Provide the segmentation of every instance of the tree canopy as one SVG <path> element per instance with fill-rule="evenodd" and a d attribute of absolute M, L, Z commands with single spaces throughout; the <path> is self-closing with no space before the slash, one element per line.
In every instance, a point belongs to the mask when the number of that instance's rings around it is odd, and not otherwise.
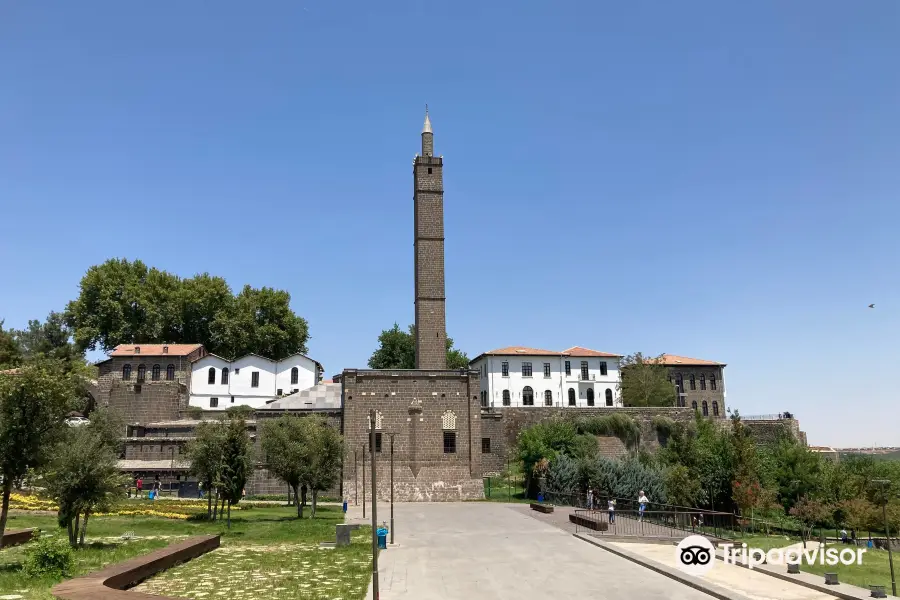
<path fill-rule="evenodd" d="M 402 331 L 396 322 L 391 329 L 383 330 L 378 339 L 379 347 L 371 356 L 368 362 L 368 366 L 373 369 L 415 369 L 415 325 L 410 325 L 407 332 Z M 447 337 L 447 369 L 454 369 L 467 368 L 469 360 L 465 352 L 453 348 L 453 339 Z"/>
<path fill-rule="evenodd" d="M 625 407 L 651 407 L 674 406 L 677 398 L 677 393 L 674 386 L 668 379 L 668 370 L 659 357 L 655 358 L 644 357 L 640 352 L 626 357 L 621 362 L 621 380 L 619 385 L 620 394 Z"/>
<path fill-rule="evenodd" d="M 100 348 L 107 352 L 119 344 L 138 343 L 202 343 L 210 352 L 229 357 L 255 353 L 277 360 L 298 352 L 305 353 L 309 335 L 307 322 L 290 308 L 290 295 L 286 291 L 265 287 L 257 289 L 247 285 L 235 296 L 224 279 L 204 273 L 186 279 L 144 264 L 141 260 L 111 259 L 102 264 L 91 267 L 81 280 L 79 297 L 68 304 L 64 322 L 73 329 L 75 343 L 80 350 Z"/>

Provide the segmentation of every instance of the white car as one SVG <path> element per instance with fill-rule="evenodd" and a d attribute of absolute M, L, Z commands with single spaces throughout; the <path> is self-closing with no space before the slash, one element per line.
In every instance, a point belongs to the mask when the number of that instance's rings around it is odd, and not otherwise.
<path fill-rule="evenodd" d="M 89 419 L 82 417 L 70 417 L 65 420 L 67 425 L 74 427 L 80 426 L 90 423 Z"/>

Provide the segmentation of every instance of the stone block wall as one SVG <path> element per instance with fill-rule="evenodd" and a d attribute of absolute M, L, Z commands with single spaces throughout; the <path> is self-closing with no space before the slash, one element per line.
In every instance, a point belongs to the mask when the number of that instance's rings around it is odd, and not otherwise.
<path fill-rule="evenodd" d="M 98 364 L 98 380 L 94 392 L 97 405 L 109 407 L 119 412 L 128 425 L 136 423 L 143 425 L 150 422 L 175 420 L 179 418 L 180 410 L 187 406 L 190 386 L 190 367 L 192 356 L 149 356 L 113 357 Z M 154 364 L 159 364 L 161 369 L 160 380 L 152 381 L 152 369 Z M 132 367 L 131 378 L 127 380 L 123 379 L 123 367 L 127 364 Z M 175 367 L 173 380 L 166 380 L 166 371 L 169 363 Z M 142 363 L 146 369 L 146 375 L 143 381 L 138 381 L 138 367 Z M 200 354 L 202 348 L 194 353 Z"/>
<path fill-rule="evenodd" d="M 394 498 L 398 501 L 441 501 L 483 498 L 480 406 L 478 397 L 480 389 L 477 372 L 437 370 L 344 370 L 341 378 L 343 387 L 345 458 L 343 480 L 344 496 L 351 499 L 362 498 L 362 464 L 370 465 L 372 453 L 369 448 L 369 410 L 376 410 L 375 432 L 381 435 L 381 451 L 375 454 L 379 498 L 390 498 L 390 433 L 394 438 Z M 455 433 L 455 452 L 444 452 L 445 431 Z"/>
<path fill-rule="evenodd" d="M 748 420 L 744 421 L 745 426 L 749 428 L 755 440 L 758 445 L 769 445 L 775 443 L 783 432 L 788 434 L 801 443 L 806 445 L 806 434 L 800 430 L 799 421 L 795 419 L 768 419 L 766 420 Z"/>

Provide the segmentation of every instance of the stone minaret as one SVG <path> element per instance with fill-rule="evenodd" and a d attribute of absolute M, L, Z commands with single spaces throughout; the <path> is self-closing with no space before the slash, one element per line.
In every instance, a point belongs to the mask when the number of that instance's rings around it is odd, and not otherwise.
<path fill-rule="evenodd" d="M 446 369 L 446 336 L 444 261 L 443 191 L 442 158 L 433 156 L 433 133 L 426 106 L 425 122 L 422 133 L 422 153 L 416 156 L 414 164 L 414 229 L 415 279 L 416 369 Z"/>

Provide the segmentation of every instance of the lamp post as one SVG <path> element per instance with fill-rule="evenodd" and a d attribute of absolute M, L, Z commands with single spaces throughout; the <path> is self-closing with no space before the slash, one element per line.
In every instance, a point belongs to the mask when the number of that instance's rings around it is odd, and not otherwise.
<path fill-rule="evenodd" d="M 394 476 L 394 439 L 395 433 L 389 433 L 390 439 L 390 537 L 390 543 L 394 545 L 394 484 L 393 480 Z"/>
<path fill-rule="evenodd" d="M 358 473 L 358 459 L 357 454 L 358 450 L 354 449 L 354 489 L 355 495 L 354 502 L 358 507 L 359 501 L 359 496 Z"/>
<path fill-rule="evenodd" d="M 887 520 L 886 508 L 888 500 L 888 487 L 891 482 L 887 479 L 877 479 L 872 482 L 881 485 L 884 492 L 882 500 L 883 514 L 886 536 L 888 554 L 891 578 L 892 591 L 892 595 L 896 596 L 897 594 L 896 583 L 892 556 L 890 532 L 888 518 Z"/>
<path fill-rule="evenodd" d="M 363 499 L 362 497 L 363 518 L 367 517 L 366 516 L 366 493 L 365 489 L 366 485 L 365 464 L 366 451 L 366 447 L 367 446 L 363 445 L 362 450 L 362 481 L 363 479 L 362 491 Z"/>
<path fill-rule="evenodd" d="M 377 524 L 377 497 L 376 476 L 375 443 L 375 411 L 374 409 L 369 412 L 370 425 L 369 436 L 369 441 L 371 445 L 371 478 L 372 508 L 371 512 L 372 524 L 372 588 L 373 592 L 372 597 L 375 600 L 379 599 L 378 563 Z"/>

